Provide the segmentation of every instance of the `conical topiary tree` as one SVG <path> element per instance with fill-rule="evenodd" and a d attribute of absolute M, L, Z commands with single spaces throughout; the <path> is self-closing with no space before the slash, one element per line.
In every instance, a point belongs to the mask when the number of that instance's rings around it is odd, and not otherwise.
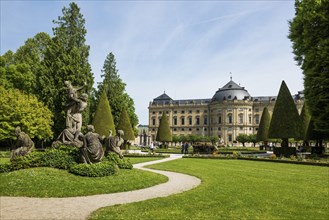
<path fill-rule="evenodd" d="M 268 134 L 271 118 L 270 114 L 267 107 L 265 107 L 262 114 L 259 126 L 257 133 L 256 140 L 257 142 L 262 141 L 264 142 L 264 146 L 267 147 L 268 145 Z"/>
<path fill-rule="evenodd" d="M 289 90 L 285 82 L 283 80 L 278 95 L 274 108 L 272 118 L 270 124 L 268 136 L 270 138 L 278 138 L 282 139 L 281 147 L 288 147 L 288 138 L 296 138 L 300 137 L 300 128 L 301 126 L 299 114 L 293 99 Z"/>
<path fill-rule="evenodd" d="M 95 132 L 101 135 L 101 136 L 105 135 L 106 137 L 110 134 L 110 130 L 111 130 L 113 135 L 115 135 L 115 127 L 111 110 L 107 97 L 106 92 L 104 89 L 103 91 L 99 99 L 99 100 L 94 117 L 93 121 L 92 123 L 95 129 Z"/>
<path fill-rule="evenodd" d="M 164 111 L 163 113 L 160 122 L 156 137 L 156 141 L 165 143 L 168 142 L 172 141 L 172 134 L 170 130 L 169 121 L 168 123 L 167 117 Z"/>
<path fill-rule="evenodd" d="M 135 138 L 134 134 L 130 121 L 128 114 L 125 108 L 123 108 L 123 109 L 120 116 L 119 123 L 117 129 L 118 130 L 123 130 L 124 132 L 124 137 L 123 135 L 124 143 L 124 148 L 126 148 L 128 140 L 134 140 Z"/>

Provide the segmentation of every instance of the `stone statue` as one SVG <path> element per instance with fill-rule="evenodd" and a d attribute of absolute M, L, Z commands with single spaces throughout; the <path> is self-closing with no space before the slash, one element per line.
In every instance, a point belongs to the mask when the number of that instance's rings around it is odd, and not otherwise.
<path fill-rule="evenodd" d="M 93 125 L 89 125 L 87 126 L 88 132 L 84 137 L 84 145 L 80 149 L 81 162 L 90 164 L 100 162 L 102 159 L 104 155 L 103 147 L 101 142 L 104 140 L 105 136 L 101 137 L 100 136 L 100 135 L 94 132 L 95 130 Z"/>
<path fill-rule="evenodd" d="M 78 99 L 78 94 L 77 92 L 81 90 L 84 86 L 79 87 L 77 88 L 73 87 L 70 81 L 65 81 L 64 83 L 66 86 L 68 90 L 68 99 L 66 105 L 66 127 L 70 127 L 71 125 L 71 123 L 69 119 L 72 111 L 76 104 L 77 103 L 81 100 Z"/>
<path fill-rule="evenodd" d="M 111 132 L 110 131 L 110 135 L 107 141 L 106 142 L 106 148 L 105 155 L 107 155 L 109 151 L 116 152 L 114 153 L 118 154 L 121 159 L 123 159 L 123 155 L 120 149 L 121 146 L 123 145 L 124 141 L 122 137 L 124 134 L 125 133 L 121 130 L 118 130 L 116 136 L 111 136 Z"/>
<path fill-rule="evenodd" d="M 87 107 L 88 94 L 82 93 L 78 98 L 74 97 L 74 105 L 70 106 L 70 110 L 67 110 L 66 123 L 66 127 L 53 144 L 54 148 L 55 147 L 61 144 L 70 145 L 76 146 L 76 147 L 80 148 L 83 144 L 83 139 L 79 136 L 83 135 L 81 134 L 82 120 L 82 114 L 83 110 Z"/>
<path fill-rule="evenodd" d="M 13 148 L 11 149 L 11 153 L 10 160 L 12 160 L 16 157 L 18 156 L 22 156 L 26 155 L 31 152 L 34 147 L 34 143 L 29 136 L 29 135 L 21 131 L 20 127 L 16 127 L 15 129 L 15 133 L 17 137 L 17 141 Z"/>

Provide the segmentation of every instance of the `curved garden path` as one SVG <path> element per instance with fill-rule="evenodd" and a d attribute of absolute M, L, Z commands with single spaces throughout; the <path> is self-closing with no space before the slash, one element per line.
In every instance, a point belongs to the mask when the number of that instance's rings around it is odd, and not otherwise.
<path fill-rule="evenodd" d="M 166 176 L 169 178 L 168 182 L 147 188 L 133 191 L 99 195 L 77 197 L 61 198 L 40 198 L 18 197 L 0 197 L 0 220 L 15 219 L 23 220 L 22 219 L 32 220 L 39 219 L 45 220 L 46 219 L 87 219 L 90 213 L 102 207 L 128 203 L 142 201 L 154 198 L 163 197 L 183 192 L 191 189 L 197 186 L 201 183 L 201 180 L 195 177 L 183 174 L 173 172 L 156 170 L 144 168 L 142 166 L 178 159 L 182 157 L 181 155 L 171 155 L 170 157 L 160 160 L 147 162 L 134 165 L 134 168 L 145 170 L 161 174 Z"/>

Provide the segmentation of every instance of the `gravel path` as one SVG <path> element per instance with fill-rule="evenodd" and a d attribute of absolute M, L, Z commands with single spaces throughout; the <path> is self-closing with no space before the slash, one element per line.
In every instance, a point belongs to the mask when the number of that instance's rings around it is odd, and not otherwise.
<path fill-rule="evenodd" d="M 87 219 L 87 218 L 91 212 L 103 207 L 147 200 L 153 198 L 164 197 L 186 191 L 196 187 L 201 183 L 200 179 L 188 175 L 172 172 L 155 170 L 143 168 L 143 166 L 172 160 L 181 158 L 181 155 L 171 155 L 170 157 L 160 160 L 147 162 L 134 165 L 134 168 L 145 170 L 161 174 L 166 176 L 169 178 L 168 182 L 144 189 L 126 192 L 80 197 L 58 198 L 40 198 L 18 197 L 0 197 L 0 220 L 15 219 L 20 219 L 33 220 L 40 219 L 44 220 L 53 219 L 58 219 L 62 220 L 67 219 L 73 220 L 78 219 Z"/>

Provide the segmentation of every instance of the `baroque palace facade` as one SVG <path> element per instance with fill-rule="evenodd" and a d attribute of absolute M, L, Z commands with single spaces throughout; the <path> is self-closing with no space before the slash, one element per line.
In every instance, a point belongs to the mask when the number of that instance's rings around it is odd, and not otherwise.
<path fill-rule="evenodd" d="M 174 100 L 164 93 L 149 103 L 149 125 L 148 130 L 151 140 L 155 141 L 157 131 L 163 112 L 165 112 L 169 121 L 169 124 L 173 135 L 187 135 L 191 134 L 209 136 L 219 136 L 221 144 L 234 144 L 236 137 L 240 134 L 246 134 L 248 135 L 257 133 L 258 128 L 264 107 L 267 107 L 271 115 L 272 113 L 277 96 L 271 96 L 252 97 L 245 88 L 238 85 L 232 79 L 221 88 L 219 88 L 211 99 L 200 99 Z M 301 111 L 304 101 L 303 93 L 301 92 L 293 96 L 296 105 L 299 112 Z"/>

